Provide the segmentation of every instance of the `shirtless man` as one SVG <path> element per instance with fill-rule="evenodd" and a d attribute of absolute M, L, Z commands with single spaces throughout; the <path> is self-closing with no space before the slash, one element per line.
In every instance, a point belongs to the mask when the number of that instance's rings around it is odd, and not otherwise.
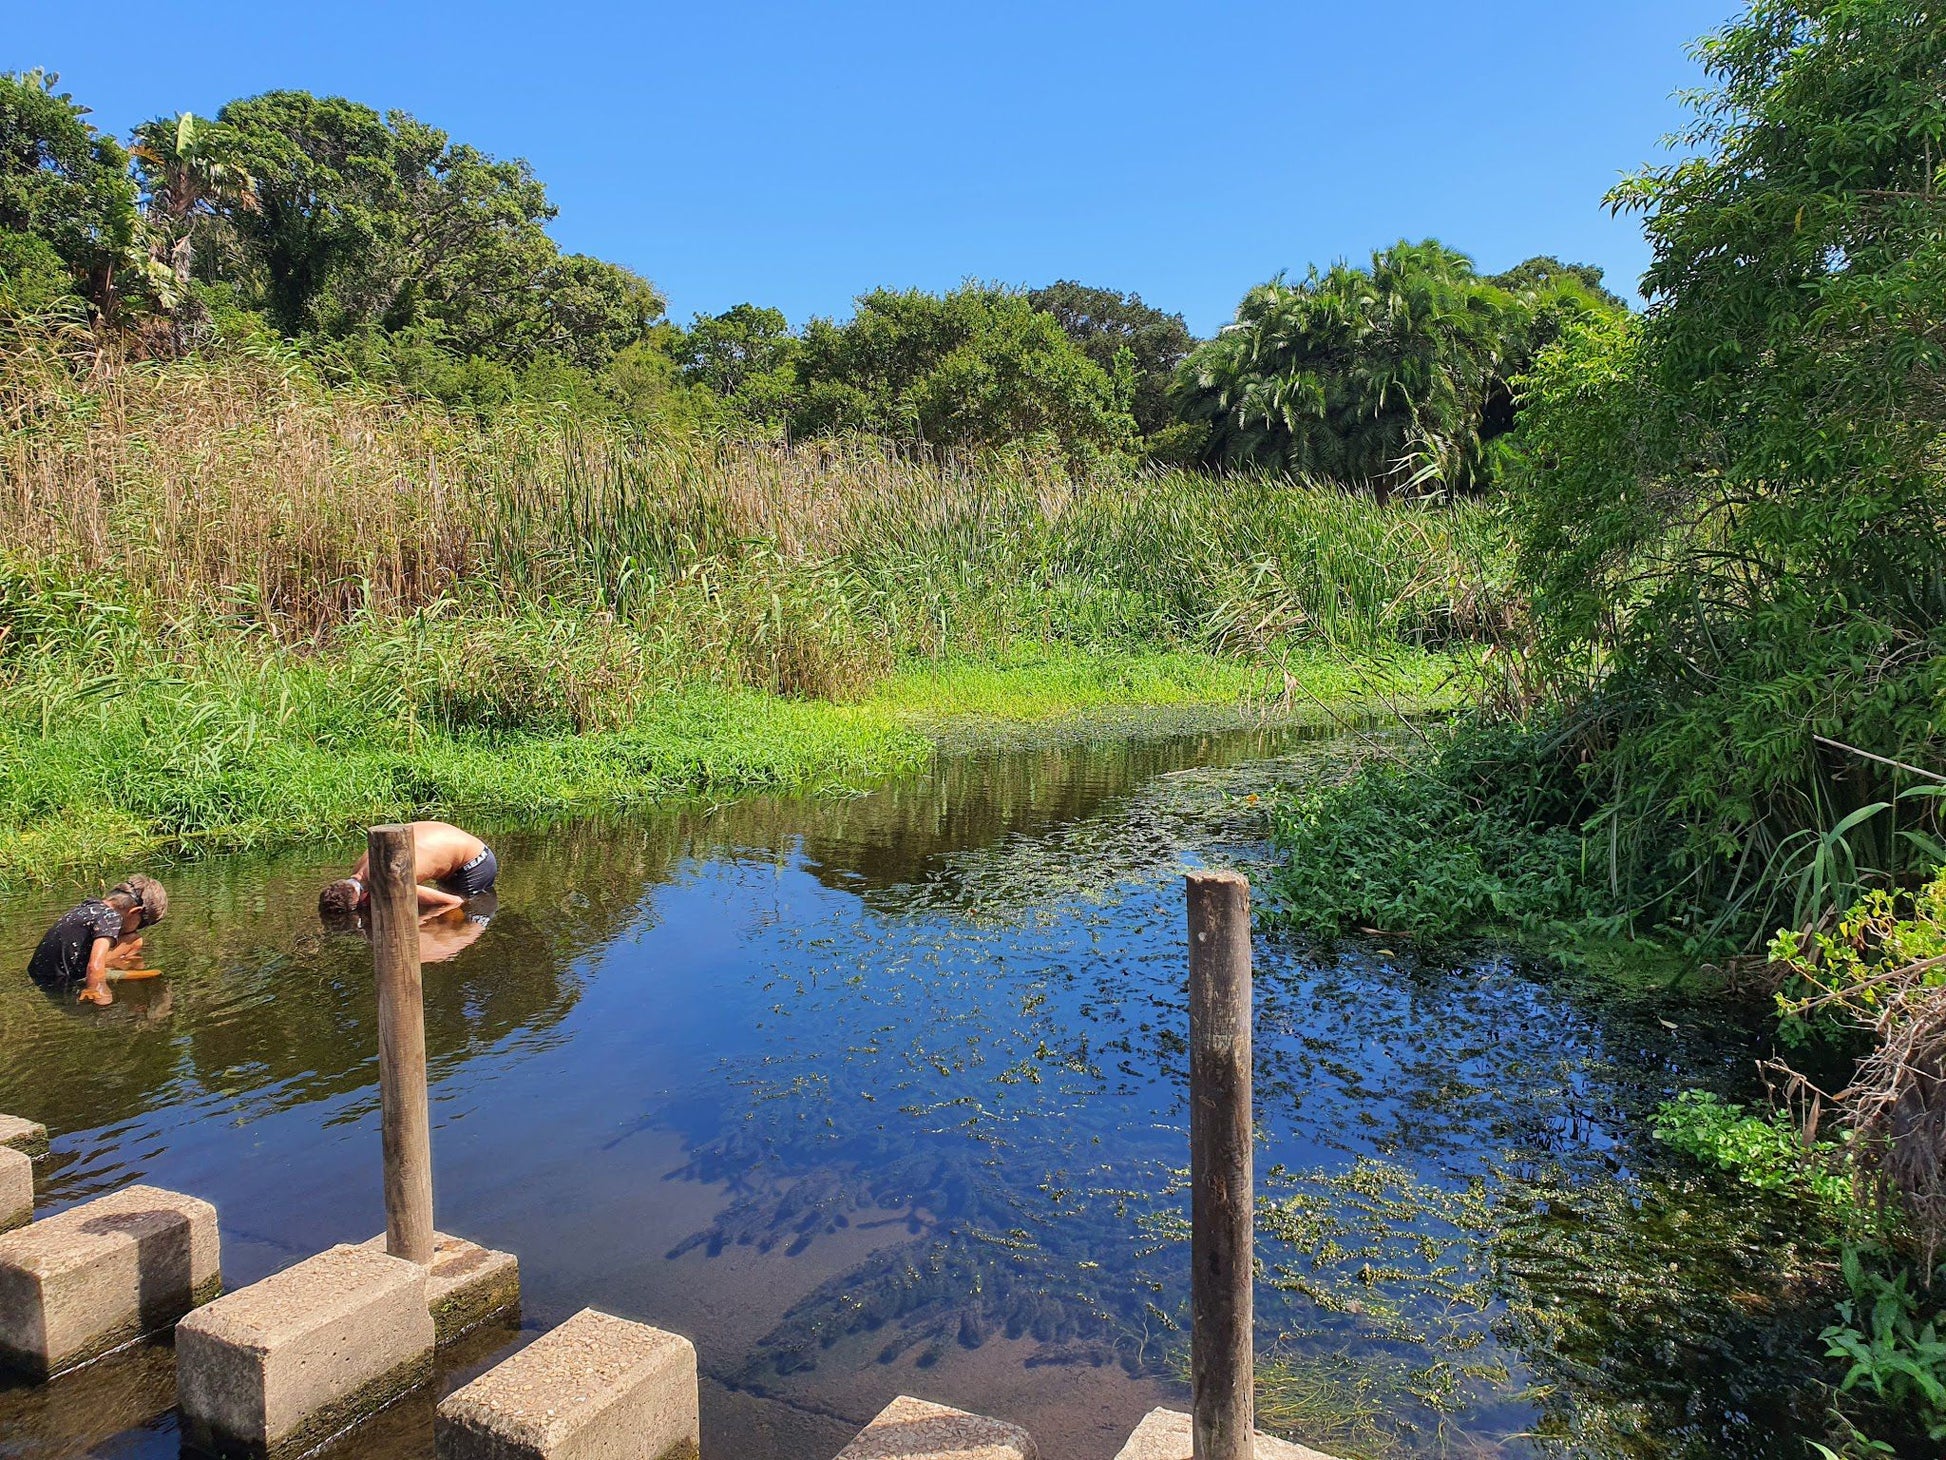
<path fill-rule="evenodd" d="M 418 908 L 424 918 L 461 906 L 467 899 L 492 888 L 497 876 L 497 858 L 481 839 L 445 822 L 420 821 L 411 824 L 417 882 Z M 320 914 L 328 920 L 349 914 L 369 905 L 369 854 L 361 857 L 350 875 L 323 888 L 319 900 Z"/>
<path fill-rule="evenodd" d="M 108 986 L 110 970 L 123 971 L 139 968 L 143 940 L 137 932 L 164 919 L 169 902 L 164 888 L 152 878 L 138 873 L 120 884 L 103 898 L 89 899 L 64 915 L 44 935 L 29 964 L 29 975 L 45 986 L 64 988 L 76 982 L 83 984 L 77 995 L 79 1001 L 105 1006 L 114 1002 Z"/>

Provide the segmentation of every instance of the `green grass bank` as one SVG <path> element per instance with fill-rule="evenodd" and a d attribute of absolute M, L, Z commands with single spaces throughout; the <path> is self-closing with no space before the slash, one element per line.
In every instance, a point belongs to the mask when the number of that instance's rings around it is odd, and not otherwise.
<path fill-rule="evenodd" d="M 379 820 L 424 815 L 475 816 L 494 821 L 638 808 L 681 797 L 726 797 L 760 791 L 854 789 L 923 764 L 941 731 L 975 735 L 994 721 L 1042 721 L 1103 710 L 1205 706 L 1274 714 L 1379 713 L 1440 703 L 1451 695 L 1451 667 L 1442 657 L 1411 650 L 1357 661 L 1299 655 L 1285 667 L 1304 678 L 1315 700 L 1283 701 L 1283 676 L 1205 653 L 1053 650 L 1006 662 L 917 664 L 897 670 L 857 701 L 795 700 L 749 688 L 697 685 L 657 698 L 625 722 L 600 730 L 487 733 L 416 724 L 408 717 L 366 714 L 344 666 L 307 665 L 260 680 L 138 681 L 38 728 L 10 725 L 0 815 L 0 883 L 38 880 L 71 869 L 155 856 L 211 853 L 335 835 Z"/>
<path fill-rule="evenodd" d="M 1307 715 L 1424 707 L 1452 694 L 1449 668 L 1507 619 L 1499 524 L 1486 508 L 1387 507 L 1306 482 L 1145 471 L 1079 477 L 1027 450 L 963 459 L 911 453 L 878 441 L 826 441 L 794 448 L 632 435 L 557 411 L 508 410 L 487 422 L 317 378 L 301 358 L 261 348 L 110 368 L 30 332 L 0 345 L 0 881 L 16 881 L 148 854 L 200 853 L 338 833 L 375 819 L 436 812 L 504 820 L 636 807 L 673 797 L 861 785 L 919 762 L 950 727 L 1143 706 L 1240 705 Z"/>

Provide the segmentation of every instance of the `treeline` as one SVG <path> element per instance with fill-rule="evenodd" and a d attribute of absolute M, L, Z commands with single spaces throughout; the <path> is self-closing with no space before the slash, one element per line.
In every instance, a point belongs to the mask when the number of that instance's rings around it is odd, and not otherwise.
<path fill-rule="evenodd" d="M 676 325 L 655 285 L 619 265 L 559 250 L 546 230 L 556 211 L 527 163 L 497 159 L 404 112 L 282 90 L 137 126 L 126 147 L 98 131 L 49 73 L 0 75 L 0 313 L 69 315 L 149 356 L 173 356 L 259 335 L 295 340 L 326 374 L 429 397 L 480 416 L 519 401 L 558 402 L 632 426 L 774 440 L 863 435 L 945 449 L 1035 448 L 1080 467 L 1121 459 L 1320 475 L 1385 494 L 1400 488 L 1477 489 L 1492 480 L 1517 408 L 1512 383 L 1571 318 L 1623 311 L 1594 269 L 1540 256 L 1500 276 L 1480 276 L 1465 256 L 1428 240 L 1252 290 L 1222 334 L 1199 343 L 1181 319 L 1127 293 L 1064 281 L 1030 291 L 973 282 L 941 295 L 879 288 L 860 297 L 851 319 L 792 322 L 754 302 Z"/>

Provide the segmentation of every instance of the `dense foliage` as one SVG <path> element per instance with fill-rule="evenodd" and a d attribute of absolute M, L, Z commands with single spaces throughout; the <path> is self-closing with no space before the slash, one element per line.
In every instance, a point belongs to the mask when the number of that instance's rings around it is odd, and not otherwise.
<path fill-rule="evenodd" d="M 1765 2 L 1701 49 L 1716 83 L 1690 139 L 1696 154 L 1625 184 L 1615 202 L 1643 213 L 1653 251 L 1647 316 L 1634 328 L 1606 319 L 1578 324 L 1542 358 L 1527 392 L 1526 447 L 1533 461 L 1518 518 L 1521 572 L 1532 588 L 1542 659 L 1580 708 L 1620 879 L 1644 888 L 1688 880 L 1684 897 L 1718 899 L 1747 934 L 1791 908 L 1749 889 L 1797 887 L 1839 825 L 1854 863 L 1896 875 L 1922 862 L 1922 845 L 1900 835 L 1935 804 L 1896 795 L 1914 779 L 1861 754 L 1937 766 L 1946 745 L 1946 284 L 1946 28 L 1915 0 L 1798 5 Z"/>
<path fill-rule="evenodd" d="M 136 192 L 123 149 L 84 120 L 88 110 L 54 89 L 58 78 L 37 70 L 17 75 L 0 74 L 0 302 L 15 310 L 43 310 L 70 292 L 83 295 L 104 314 L 113 314 L 123 289 L 143 282 Z"/>
<path fill-rule="evenodd" d="M 1196 343 L 1182 317 L 1146 305 L 1138 295 L 1091 287 L 1067 280 L 1028 292 L 1028 302 L 1036 309 L 1052 315 L 1061 328 L 1111 378 L 1126 368 L 1134 372 L 1130 411 L 1142 436 L 1153 439 L 1180 426 L 1170 396 L 1175 372 Z"/>
<path fill-rule="evenodd" d="M 932 443 L 994 447 L 1043 438 L 1077 462 L 1132 445 L 1136 428 L 1128 410 L 1133 376 L 1125 361 L 1113 375 L 1095 363 L 1049 313 L 1037 310 L 1018 292 L 970 283 L 943 296 L 880 289 L 859 298 L 855 317 L 843 324 L 814 319 L 804 332 L 798 356 L 799 394 L 791 415 L 794 431 L 803 436 L 856 433 Z"/>
<path fill-rule="evenodd" d="M 1946 33 L 1915 0 L 1791 5 L 1763 3 L 1700 48 L 1717 87 L 1701 99 L 1686 158 L 1624 184 L 1614 203 L 1643 212 L 1654 253 L 1646 317 L 1576 310 L 1522 378 L 1511 521 L 1533 638 L 1508 671 L 1510 703 L 1548 708 L 1501 733 L 1534 737 L 1535 753 L 1507 761 L 1534 768 L 1483 794 L 1519 800 L 1543 783 L 1557 823 L 1582 835 L 1584 874 L 1645 930 L 1661 926 L 1696 947 L 1757 946 L 1778 920 L 1816 921 L 1866 882 L 1926 871 L 1938 801 L 1904 794 L 1946 755 L 1946 200 Z"/>
<path fill-rule="evenodd" d="M 1368 488 L 1381 495 L 1437 482 L 1451 492 L 1482 487 L 1493 478 L 1494 443 L 1514 424 L 1509 382 L 1568 318 L 1616 312 L 1611 298 L 1579 270 L 1538 258 L 1493 281 L 1476 275 L 1470 259 L 1434 241 L 1400 243 L 1374 254 L 1367 269 L 1341 263 L 1293 284 L 1280 277 L 1249 292 L 1233 325 L 1195 350 L 1182 369 L 1178 395 L 1184 419 L 1207 425 L 1205 452 L 1211 462 L 1309 473 Z"/>
<path fill-rule="evenodd" d="M 1315 474 L 1385 494 L 1402 485 L 1469 491 L 1489 481 L 1493 445 L 1514 420 L 1507 380 L 1573 314 L 1618 305 L 1593 269 L 1540 256 L 1489 280 L 1439 244 L 1400 245 L 1375 257 L 1371 272 L 1339 266 L 1296 287 L 1277 281 L 1252 292 L 1221 337 L 1198 347 L 1183 319 L 1124 292 L 1065 279 L 1030 291 L 971 282 L 943 294 L 877 288 L 858 297 L 852 317 L 791 324 L 779 311 L 752 302 L 675 327 L 654 285 L 614 263 L 560 251 L 547 230 L 556 210 L 527 162 L 496 158 L 407 113 L 289 89 L 231 101 L 210 118 L 181 113 L 137 125 L 127 152 L 86 124 L 82 109 L 38 72 L 0 79 L 0 314 L 38 314 L 80 303 L 138 354 L 181 355 L 225 339 L 297 340 L 331 378 L 427 396 L 480 417 L 524 403 L 567 403 L 581 416 L 747 439 L 872 436 L 931 449 L 1029 448 L 1083 469 L 1110 460 Z"/>

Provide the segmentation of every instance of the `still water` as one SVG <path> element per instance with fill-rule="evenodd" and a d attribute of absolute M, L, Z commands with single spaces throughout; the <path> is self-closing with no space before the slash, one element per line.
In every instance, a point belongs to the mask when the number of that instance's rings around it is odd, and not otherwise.
<path fill-rule="evenodd" d="M 443 930 L 424 952 L 439 1225 L 520 1256 L 524 1310 L 447 1356 L 447 1388 L 587 1304 L 692 1335 L 702 1356 L 707 1460 L 826 1460 L 893 1395 L 905 1391 L 1025 1423 L 1051 1460 L 1106 1460 L 1148 1407 L 1183 1403 L 1186 1250 L 1182 870 L 1207 861 L 1263 866 L 1261 792 L 1342 766 L 1351 744 L 1261 727 L 1142 735 L 1125 728 L 943 756 L 930 772 L 853 799 L 760 801 L 494 835 L 503 871 L 491 922 Z M 1265 1422 L 1340 1454 L 1699 1456 L 1783 1454 L 1820 1406 L 1792 1351 L 1823 1315 L 1778 1276 L 1803 1234 L 1664 1160 L 1642 1133 L 1656 1101 L 1689 1084 L 1746 1090 L 1762 1024 L 1758 1012 L 1623 998 L 1498 957 L 1430 961 L 1381 937 L 1326 951 L 1259 933 L 1257 1022 Z M 317 927 L 315 889 L 357 851 L 349 846 L 174 867 L 171 914 L 150 947 L 165 976 L 98 1012 L 49 1000 L 19 974 L 41 929 L 83 886 L 7 898 L 0 929 L 0 1109 L 46 1122 L 41 1214 L 139 1178 L 215 1201 L 231 1287 L 382 1228 L 370 948 Z M 152 1343 L 38 1388 L 0 1383 L 0 1457 L 176 1455 L 170 1352 Z M 330 1460 L 429 1460 L 434 1386 L 339 1443 Z"/>

